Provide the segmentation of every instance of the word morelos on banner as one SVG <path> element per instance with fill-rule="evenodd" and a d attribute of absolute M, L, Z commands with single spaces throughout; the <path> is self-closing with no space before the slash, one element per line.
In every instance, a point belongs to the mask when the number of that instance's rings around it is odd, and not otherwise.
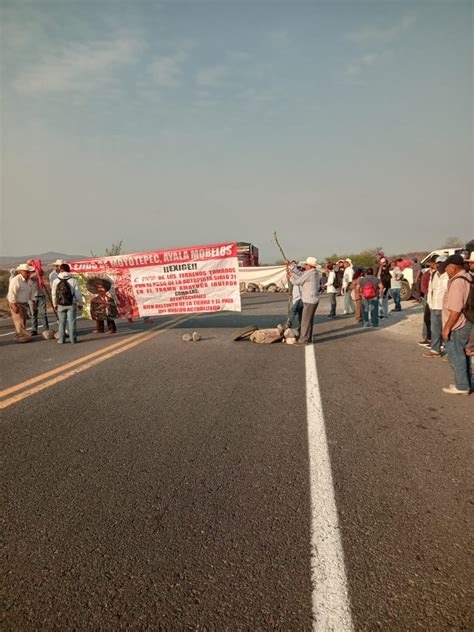
<path fill-rule="evenodd" d="M 71 271 L 77 275 L 84 301 L 84 316 L 91 318 L 130 318 L 144 316 L 224 311 L 241 311 L 236 243 L 225 243 L 204 246 L 104 257 L 70 262 Z"/>

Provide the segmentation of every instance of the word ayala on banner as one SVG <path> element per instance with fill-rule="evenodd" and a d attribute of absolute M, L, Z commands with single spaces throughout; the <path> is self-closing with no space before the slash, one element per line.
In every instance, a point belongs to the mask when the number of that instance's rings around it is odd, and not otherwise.
<path fill-rule="evenodd" d="M 219 244 L 171 250 L 147 252 L 70 262 L 71 271 L 77 275 L 84 301 L 84 316 L 93 319 L 119 318 L 200 312 L 241 311 L 236 243 Z"/>

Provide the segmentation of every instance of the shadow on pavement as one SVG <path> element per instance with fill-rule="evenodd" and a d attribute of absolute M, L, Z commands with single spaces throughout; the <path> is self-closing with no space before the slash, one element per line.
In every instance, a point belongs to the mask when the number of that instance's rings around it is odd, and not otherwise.
<path fill-rule="evenodd" d="M 173 326 L 172 329 L 198 329 L 202 328 L 211 329 L 242 329 L 251 325 L 256 325 L 259 329 L 276 327 L 280 323 L 284 324 L 287 318 L 285 314 L 251 315 L 246 316 L 239 313 L 225 313 L 225 317 L 222 312 L 220 316 L 208 316 L 205 318 L 198 318 L 179 323 Z"/>

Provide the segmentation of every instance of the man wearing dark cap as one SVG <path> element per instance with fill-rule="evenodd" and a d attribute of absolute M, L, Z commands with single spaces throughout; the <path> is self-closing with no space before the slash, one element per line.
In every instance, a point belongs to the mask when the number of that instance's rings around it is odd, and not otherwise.
<path fill-rule="evenodd" d="M 469 395 L 472 387 L 471 360 L 466 354 L 466 348 L 468 344 L 472 327 L 472 323 L 467 319 L 463 312 L 469 296 L 473 278 L 471 274 L 465 270 L 465 261 L 458 253 L 447 258 L 445 265 L 445 270 L 449 277 L 447 290 L 444 296 L 442 310 L 442 323 L 443 327 L 442 334 L 450 364 L 454 374 L 455 383 L 443 389 L 444 393 Z"/>

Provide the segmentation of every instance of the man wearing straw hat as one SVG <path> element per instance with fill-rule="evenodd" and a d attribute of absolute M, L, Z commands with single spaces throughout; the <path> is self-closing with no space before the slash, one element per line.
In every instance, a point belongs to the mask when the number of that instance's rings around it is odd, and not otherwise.
<path fill-rule="evenodd" d="M 26 327 L 26 323 L 28 311 L 28 302 L 32 301 L 34 309 L 36 308 L 35 297 L 35 289 L 33 284 L 30 279 L 31 275 L 35 270 L 33 267 L 25 263 L 19 265 L 16 269 L 17 274 L 10 279 L 7 297 L 14 326 L 15 326 L 17 337 L 17 342 L 22 343 L 31 341 L 31 336 Z"/>
<path fill-rule="evenodd" d="M 61 270 L 61 268 L 60 270 L 61 265 L 65 263 L 65 261 L 61 259 L 57 259 L 54 263 L 54 270 L 50 273 L 49 277 L 50 287 L 52 288 L 54 282 L 58 277 Z"/>
<path fill-rule="evenodd" d="M 304 268 L 304 272 L 299 273 L 296 267 L 292 266 L 289 270 L 290 273 L 289 278 L 292 285 L 301 287 L 301 295 L 303 302 L 303 310 L 301 319 L 300 334 L 299 340 L 296 344 L 302 345 L 311 343 L 314 317 L 319 301 L 320 276 L 316 269 L 317 260 L 313 257 L 308 257 L 305 262 Z"/>

